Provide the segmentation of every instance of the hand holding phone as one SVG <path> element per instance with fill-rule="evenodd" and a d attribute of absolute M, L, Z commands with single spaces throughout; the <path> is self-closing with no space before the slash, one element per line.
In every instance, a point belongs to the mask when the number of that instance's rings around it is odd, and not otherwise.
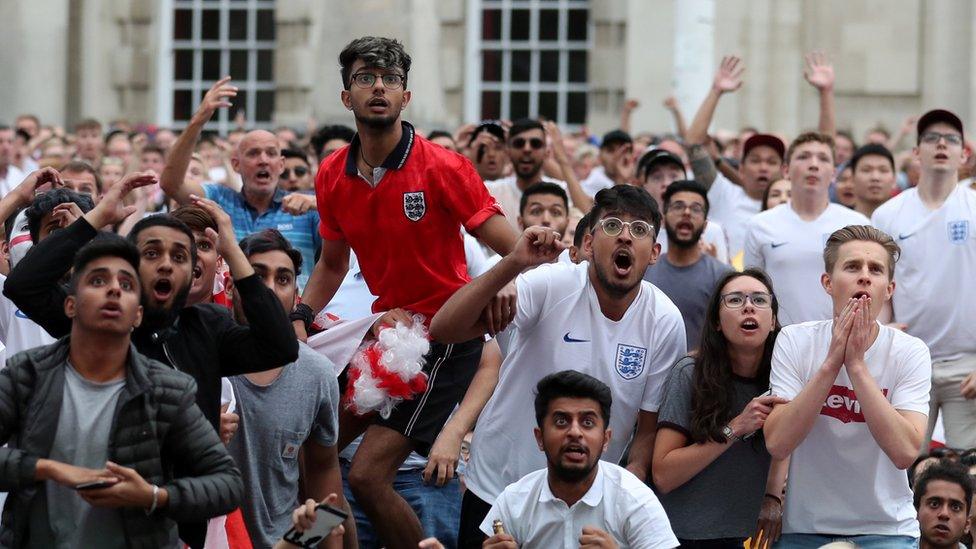
<path fill-rule="evenodd" d="M 314 547 L 331 534 L 334 528 L 340 525 L 348 518 L 348 514 L 342 510 L 325 503 L 320 503 L 315 506 L 315 514 L 310 528 L 300 531 L 294 526 L 283 536 L 284 541 L 306 548 Z M 304 513 L 304 506 L 298 509 L 295 513 Z"/>

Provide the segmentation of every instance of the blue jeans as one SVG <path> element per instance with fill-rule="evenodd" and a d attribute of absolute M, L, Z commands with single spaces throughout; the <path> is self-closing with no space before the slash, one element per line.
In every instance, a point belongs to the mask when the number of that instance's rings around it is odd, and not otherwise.
<path fill-rule="evenodd" d="M 918 549 L 917 539 L 910 536 L 884 535 L 870 535 L 836 536 L 809 534 L 782 534 L 773 549 L 817 549 L 826 544 L 839 541 L 847 541 L 853 543 L 860 549 Z"/>
<path fill-rule="evenodd" d="M 460 483 L 456 477 L 443 487 L 423 484 L 422 469 L 412 469 L 398 472 L 394 482 L 394 488 L 406 501 L 417 514 L 426 537 L 434 536 L 448 549 L 455 549 L 460 518 L 461 492 Z M 357 537 L 361 549 L 382 548 L 382 543 L 377 537 L 367 516 L 356 503 L 346 480 L 349 472 L 349 462 L 341 461 L 344 492 L 353 512 L 356 521 Z"/>

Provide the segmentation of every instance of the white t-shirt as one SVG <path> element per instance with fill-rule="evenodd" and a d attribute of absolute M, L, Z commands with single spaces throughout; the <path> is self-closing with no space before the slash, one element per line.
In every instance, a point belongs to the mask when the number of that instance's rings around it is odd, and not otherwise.
<path fill-rule="evenodd" d="M 467 486 L 482 500 L 492 503 L 505 487 L 531 472 L 546 466 L 545 458 L 536 445 L 532 429 L 536 424 L 533 407 L 535 385 L 546 375 L 571 368 L 590 375 L 609 385 L 614 396 L 610 424 L 614 434 L 604 458 L 616 463 L 623 454 L 640 411 L 656 412 L 661 402 L 663 385 L 670 367 L 685 354 L 686 346 L 684 324 L 679 311 L 663 292 L 646 282 L 642 282 L 639 294 L 619 321 L 609 320 L 602 312 L 588 274 L 589 262 L 580 265 L 546 264 L 520 275 L 516 281 L 518 295 L 513 338 L 500 370 L 497 387 L 478 420 L 471 447 L 471 462 L 468 469 Z"/>
<path fill-rule="evenodd" d="M 40 326 L 28 318 L 12 301 L 1 294 L 7 277 L 0 274 L 0 340 L 6 347 L 6 357 L 11 357 L 19 352 L 40 346 L 53 343 L 57 340 L 51 336 Z"/>
<path fill-rule="evenodd" d="M 901 248 L 901 255 L 895 270 L 896 290 L 892 299 L 895 320 L 908 324 L 908 333 L 920 338 L 928 345 L 934 360 L 954 360 L 965 354 L 976 353 L 976 293 L 972 290 L 976 275 L 976 192 L 957 186 L 939 209 L 932 211 L 923 204 L 915 188 L 906 190 L 879 207 L 871 218 L 875 226 L 889 234 Z"/>
<path fill-rule="evenodd" d="M 590 172 L 586 179 L 581 182 L 581 187 L 589 196 L 593 197 L 601 190 L 614 186 L 615 182 L 606 175 L 605 168 L 601 165 L 593 168 Z"/>
<path fill-rule="evenodd" d="M 706 225 L 701 237 L 703 241 L 716 247 L 716 259 L 723 263 L 728 264 L 730 259 L 727 237 L 721 225 L 710 219 L 706 223 Z M 658 230 L 657 241 L 661 246 L 661 255 L 666 254 L 668 250 L 668 243 L 666 230 L 663 226 Z"/>
<path fill-rule="evenodd" d="M 12 164 L 8 165 L 6 176 L 0 179 L 0 198 L 4 197 L 15 188 L 29 175 Z"/>
<path fill-rule="evenodd" d="M 784 204 L 756 215 L 747 224 L 744 265 L 748 267 L 760 267 L 767 271 L 771 278 L 779 304 L 779 321 L 784 326 L 795 323 L 832 318 L 832 302 L 821 286 L 821 276 L 824 272 L 823 253 L 826 241 L 833 232 L 848 225 L 870 225 L 870 220 L 862 214 L 837 204 L 830 204 L 818 218 L 812 221 L 805 221 L 788 205 Z"/>
<path fill-rule="evenodd" d="M 729 255 L 732 259 L 743 250 L 745 239 L 746 222 L 761 211 L 761 201 L 750 198 L 742 187 L 733 183 L 719 173 L 716 177 L 708 192 L 708 197 L 710 205 L 709 220 L 713 219 L 722 225 L 727 237 L 729 248 Z"/>
<path fill-rule="evenodd" d="M 624 468 L 605 461 L 599 461 L 597 474 L 592 485 L 585 495 L 571 507 L 553 495 L 548 484 L 547 468 L 533 472 L 505 488 L 479 527 L 489 538 L 493 533 L 493 520 L 501 520 L 506 532 L 514 537 L 519 547 L 558 548 L 577 548 L 583 527 L 590 526 L 602 529 L 612 536 L 621 549 L 669 549 L 679 546 L 663 508 L 652 490 Z"/>
<path fill-rule="evenodd" d="M 490 181 L 486 181 L 485 184 L 490 193 L 501 207 L 506 218 L 517 232 L 522 232 L 518 225 L 518 218 L 520 214 L 520 203 L 523 192 L 516 183 L 516 176 L 513 174 L 506 177 Z M 542 182 L 558 184 L 567 194 L 569 208 L 573 206 L 572 199 L 569 195 L 567 184 L 563 181 L 542 175 Z"/>
<path fill-rule="evenodd" d="M 841 369 L 809 434 L 792 453 L 784 508 L 783 533 L 859 534 L 920 536 L 906 471 L 897 468 L 879 446 L 869 431 L 845 368 Z M 880 326 L 879 334 L 864 356 L 868 370 L 896 410 L 928 414 L 931 366 L 928 349 L 921 340 L 886 326 Z M 773 394 L 789 399 L 795 398 L 820 367 L 826 357 L 832 335 L 833 320 L 797 324 L 784 328 L 775 342 L 770 379 Z"/>

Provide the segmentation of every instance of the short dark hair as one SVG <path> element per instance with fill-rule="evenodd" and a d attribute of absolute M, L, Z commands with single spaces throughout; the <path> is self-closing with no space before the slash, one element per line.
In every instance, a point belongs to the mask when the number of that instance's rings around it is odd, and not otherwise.
<path fill-rule="evenodd" d="M 103 128 L 102 124 L 99 121 L 92 118 L 85 118 L 75 123 L 73 130 L 75 134 L 76 133 L 82 130 L 97 130 L 98 132 L 102 132 Z"/>
<path fill-rule="evenodd" d="M 131 229 L 127 237 L 131 243 L 137 244 L 139 233 L 153 227 L 167 227 L 181 232 L 186 235 L 190 243 L 191 267 L 196 265 L 197 259 L 197 249 L 194 236 L 190 228 L 184 222 L 170 214 L 161 213 L 148 216 L 138 221 Z"/>
<path fill-rule="evenodd" d="M 958 462 L 941 458 L 938 462 L 925 469 L 915 481 L 913 487 L 913 502 L 916 510 L 920 508 L 921 503 L 930 481 L 939 480 L 959 485 L 963 490 L 965 497 L 964 499 L 968 516 L 971 507 L 974 489 L 973 480 L 968 471 L 967 467 Z"/>
<path fill-rule="evenodd" d="M 123 137 L 126 141 L 131 141 L 131 140 L 127 131 L 117 129 L 109 131 L 104 137 L 104 144 L 107 145 L 114 139 L 119 136 Z"/>
<path fill-rule="evenodd" d="M 608 213 L 616 214 L 625 213 L 648 222 L 652 225 L 656 235 L 659 231 L 661 226 L 661 214 L 655 200 L 643 188 L 629 185 L 618 185 L 598 191 L 594 199 L 594 203 L 590 213 L 592 220 L 591 227 L 595 226 L 604 215 Z"/>
<path fill-rule="evenodd" d="M 849 162 L 852 172 L 856 172 L 856 168 L 861 159 L 870 155 L 882 156 L 888 160 L 891 166 L 893 171 L 896 171 L 895 166 L 894 158 L 890 150 L 885 146 L 880 144 L 870 143 L 858 148 L 853 154 Z"/>
<path fill-rule="evenodd" d="M 790 164 L 796 148 L 804 144 L 814 142 L 826 145 L 830 150 L 832 164 L 836 159 L 835 150 L 835 141 L 830 135 L 817 132 L 804 132 L 795 138 L 790 144 L 786 152 L 785 163 Z"/>
<path fill-rule="evenodd" d="M 84 269 L 95 260 L 105 257 L 118 257 L 131 264 L 138 280 L 140 258 L 139 251 L 134 244 L 126 239 L 115 234 L 100 231 L 94 238 L 79 249 L 75 255 L 71 277 L 69 283 L 69 294 L 74 295 L 77 290 L 78 283 L 84 273 Z"/>
<path fill-rule="evenodd" d="M 587 374 L 574 370 L 564 370 L 546 376 L 537 383 L 534 403 L 537 426 L 541 428 L 551 402 L 558 398 L 586 398 L 591 399 L 599 403 L 605 428 L 609 427 L 612 401 L 611 389 L 603 382 Z"/>
<path fill-rule="evenodd" d="M 82 194 L 66 188 L 60 187 L 48 191 L 36 196 L 26 212 L 31 239 L 36 244 L 39 240 L 39 235 L 42 219 L 53 211 L 56 206 L 67 203 L 76 203 L 85 214 L 95 206 L 92 199 L 88 194 Z"/>
<path fill-rule="evenodd" d="M 146 153 L 154 153 L 159 155 L 165 158 L 166 153 L 164 149 L 160 146 L 154 143 L 150 143 L 143 146 L 140 152 L 140 157 Z"/>
<path fill-rule="evenodd" d="M 97 171 L 90 163 L 82 160 L 71 160 L 59 169 L 59 173 L 90 173 L 94 178 L 98 192 L 103 192 L 103 185 L 102 180 Z"/>
<path fill-rule="evenodd" d="M 437 138 L 441 138 L 445 137 L 450 139 L 454 143 L 454 137 L 450 132 L 443 130 L 433 130 L 428 133 L 427 138 L 428 140 L 432 140 Z"/>
<path fill-rule="evenodd" d="M 681 192 L 690 192 L 698 194 L 703 198 L 706 217 L 710 209 L 710 203 L 707 195 L 708 191 L 704 186 L 696 181 L 690 180 L 680 180 L 671 183 L 663 194 L 663 204 L 666 211 L 674 194 Z"/>
<path fill-rule="evenodd" d="M 239 245 L 246 257 L 249 257 L 255 254 L 273 251 L 280 251 L 286 254 L 293 262 L 295 273 L 297 275 L 301 274 L 303 258 L 300 251 L 294 248 L 288 240 L 276 229 L 266 229 L 249 235 L 240 241 Z"/>
<path fill-rule="evenodd" d="M 519 215 L 522 215 L 528 203 L 529 196 L 544 194 L 558 196 L 563 202 L 563 204 L 567 211 L 569 207 L 568 202 L 568 196 L 566 192 L 560 185 L 543 181 L 532 185 L 524 190 L 520 199 L 519 211 Z"/>
<path fill-rule="evenodd" d="M 580 218 L 577 224 L 572 244 L 578 248 L 582 245 L 583 237 L 591 228 L 593 224 L 592 212 L 588 212 Z"/>
<path fill-rule="evenodd" d="M 508 131 L 508 138 L 509 140 L 519 134 L 530 130 L 537 129 L 545 133 L 544 126 L 538 120 L 529 118 L 524 118 L 514 121 Z"/>
<path fill-rule="evenodd" d="M 334 139 L 340 139 L 349 143 L 353 140 L 356 132 L 352 128 L 342 125 L 327 125 L 318 129 L 310 138 L 310 143 L 315 153 L 317 158 L 321 157 L 325 144 Z"/>
<path fill-rule="evenodd" d="M 218 231 L 218 227 L 216 222 L 209 212 L 202 207 L 195 204 L 186 204 L 172 211 L 170 215 L 174 218 L 186 224 L 192 231 L 205 232 L 207 228 Z"/>
<path fill-rule="evenodd" d="M 306 165 L 310 167 L 310 163 L 306 154 L 298 150 L 294 149 L 287 148 L 281 150 L 281 156 L 285 159 L 292 158 L 296 158 L 302 160 Z"/>
<path fill-rule="evenodd" d="M 389 69 L 400 68 L 403 72 L 403 88 L 406 89 L 409 70 L 411 63 L 411 58 L 406 52 L 402 43 L 395 39 L 380 37 L 367 36 L 353 40 L 342 50 L 339 56 L 339 61 L 341 68 L 341 75 L 344 89 L 350 89 L 352 65 L 358 60 L 362 60 L 366 67 Z"/>

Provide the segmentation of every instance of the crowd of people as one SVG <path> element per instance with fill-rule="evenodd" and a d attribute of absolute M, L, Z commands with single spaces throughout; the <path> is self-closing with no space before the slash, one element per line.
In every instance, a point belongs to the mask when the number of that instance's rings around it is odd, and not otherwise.
<path fill-rule="evenodd" d="M 804 75 L 821 100 L 816 129 L 789 136 L 747 128 L 735 133 L 710 130 L 719 102 L 744 84 L 744 60 L 726 56 L 689 124 L 673 99 L 664 101 L 676 129 L 655 134 L 631 127 L 637 101 L 627 101 L 618 128 L 598 137 L 545 120 L 486 121 L 454 129 L 416 128 L 400 116 L 411 100 L 410 56 L 396 39 L 365 37 L 350 42 L 338 57 L 344 89 L 336 90 L 354 125 L 207 132 L 207 123 L 239 94 L 229 77 L 214 83 L 182 130 L 83 119 L 67 132 L 27 114 L 0 128 L 0 338 L 6 363 L 0 375 L 0 485 L 6 496 L 0 526 L 0 547 L 290 547 L 329 515 L 342 523 L 304 545 L 325 547 L 646 548 L 971 547 L 976 444 L 976 304 L 966 288 L 976 269 L 976 156 L 959 117 L 940 108 L 909 117 L 895 135 L 876 127 L 858 144 L 836 121 L 833 66 L 821 51 L 806 56 Z"/>

